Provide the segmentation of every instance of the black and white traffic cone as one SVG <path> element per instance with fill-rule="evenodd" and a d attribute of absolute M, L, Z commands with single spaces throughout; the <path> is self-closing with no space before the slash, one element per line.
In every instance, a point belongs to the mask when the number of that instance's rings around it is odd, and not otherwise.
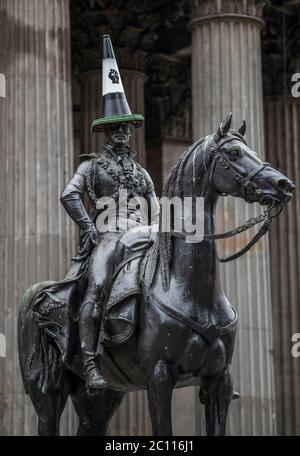
<path fill-rule="evenodd" d="M 141 126 L 144 120 L 143 114 L 132 114 L 126 98 L 120 74 L 114 52 L 111 40 L 109 35 L 103 35 L 103 56 L 102 79 L 103 111 L 103 117 L 93 121 L 92 126 L 92 130 L 98 132 L 103 130 L 104 125 L 119 122 L 131 122 L 136 128 Z"/>

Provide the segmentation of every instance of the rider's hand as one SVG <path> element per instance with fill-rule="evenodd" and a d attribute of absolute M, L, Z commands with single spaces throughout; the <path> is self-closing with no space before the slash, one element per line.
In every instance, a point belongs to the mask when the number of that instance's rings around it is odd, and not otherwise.
<path fill-rule="evenodd" d="M 78 253 L 79 256 L 85 255 L 89 255 L 93 249 L 95 245 L 97 245 L 99 241 L 100 235 L 98 231 L 94 225 L 91 225 L 81 233 L 79 246 Z"/>
<path fill-rule="evenodd" d="M 94 225 L 90 225 L 92 226 L 87 230 L 88 237 L 94 246 L 97 245 L 100 239 L 100 235 L 97 229 Z"/>

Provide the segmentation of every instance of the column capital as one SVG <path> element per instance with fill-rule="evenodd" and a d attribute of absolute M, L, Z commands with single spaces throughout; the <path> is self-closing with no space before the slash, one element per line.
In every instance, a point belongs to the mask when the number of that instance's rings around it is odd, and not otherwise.
<path fill-rule="evenodd" d="M 240 22 L 243 21 L 249 22 L 250 21 L 256 22 L 260 26 L 264 26 L 263 15 L 263 8 L 269 3 L 268 0 L 196 0 L 192 0 L 192 19 L 190 23 L 191 27 L 200 22 L 222 21 L 227 20 L 231 21 L 235 20 Z"/>
<path fill-rule="evenodd" d="M 300 71 L 300 46 L 299 39 L 296 39 L 299 27 L 298 3 L 286 2 L 286 5 L 276 6 L 274 5 L 266 10 L 265 15 L 266 26 L 264 30 L 262 38 L 264 94 L 269 96 L 278 95 L 286 95 L 291 93 L 291 88 L 293 83 L 291 79 L 293 74 Z"/>

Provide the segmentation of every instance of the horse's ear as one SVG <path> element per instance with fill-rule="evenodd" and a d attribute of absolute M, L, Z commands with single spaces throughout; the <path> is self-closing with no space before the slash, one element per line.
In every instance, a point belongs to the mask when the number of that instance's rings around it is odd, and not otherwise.
<path fill-rule="evenodd" d="M 232 120 L 232 113 L 230 112 L 226 119 L 222 121 L 216 134 L 215 135 L 215 141 L 218 142 L 222 137 L 226 136 L 230 129 Z"/>
<path fill-rule="evenodd" d="M 237 131 L 243 136 L 245 135 L 246 131 L 246 122 L 247 121 L 243 120 L 240 126 Z"/>

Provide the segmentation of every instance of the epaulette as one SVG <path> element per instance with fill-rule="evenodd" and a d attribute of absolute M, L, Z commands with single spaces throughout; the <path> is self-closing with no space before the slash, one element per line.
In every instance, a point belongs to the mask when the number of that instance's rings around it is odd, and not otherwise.
<path fill-rule="evenodd" d="M 83 160 L 94 159 L 92 158 L 96 159 L 99 158 L 99 154 L 95 153 L 90 153 L 92 154 L 81 154 L 79 157 L 79 159 L 83 161 Z"/>

